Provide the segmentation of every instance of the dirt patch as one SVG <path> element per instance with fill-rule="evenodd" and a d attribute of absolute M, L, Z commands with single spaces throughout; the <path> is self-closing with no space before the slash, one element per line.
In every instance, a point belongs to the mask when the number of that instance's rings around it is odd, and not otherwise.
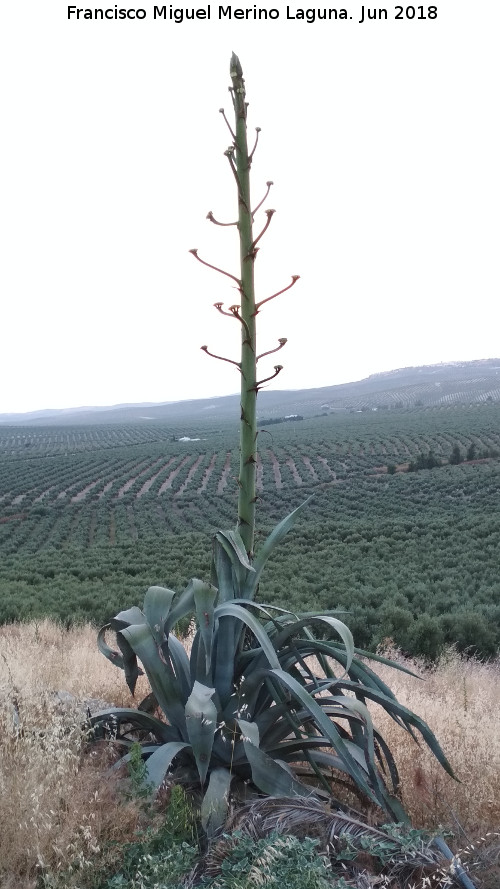
<path fill-rule="evenodd" d="M 290 469 L 294 480 L 297 486 L 303 485 L 303 481 L 301 477 L 298 472 L 296 465 L 292 457 L 288 457 L 286 460 L 286 464 Z"/>
<path fill-rule="evenodd" d="M 223 493 L 227 485 L 227 478 L 230 470 L 231 464 L 231 452 L 227 452 L 226 457 L 225 463 L 220 477 L 217 488 L 217 494 L 219 495 Z"/>
<path fill-rule="evenodd" d="M 201 484 L 197 490 L 197 493 L 200 494 L 204 492 L 207 486 L 209 480 L 212 474 L 215 463 L 217 458 L 217 454 L 213 454 L 209 464 L 204 473 Z"/>
<path fill-rule="evenodd" d="M 332 477 L 334 479 L 336 479 L 336 474 L 331 468 L 329 465 L 328 460 L 327 458 L 319 456 L 317 459 L 322 463 L 325 468 Z M 304 461 L 309 458 L 303 458 L 305 460 Z"/>
<path fill-rule="evenodd" d="M 163 467 L 146 481 L 142 486 L 136 495 L 136 499 L 140 499 L 145 493 L 147 493 L 153 484 L 162 472 L 166 470 L 174 461 L 176 457 L 172 457 Z"/>
<path fill-rule="evenodd" d="M 6 523 L 11 521 L 23 519 L 27 518 L 27 513 L 23 514 L 19 513 L 21 514 L 15 514 L 13 515 L 0 518 L 0 524 Z"/>
<path fill-rule="evenodd" d="M 317 474 L 313 466 L 312 465 L 310 458 L 305 456 L 302 456 L 302 460 L 312 477 L 315 482 L 319 481 Z"/>
<path fill-rule="evenodd" d="M 275 482 L 276 488 L 280 490 L 283 486 L 280 469 L 279 463 L 274 453 L 270 449 L 268 452 L 271 461 Z"/>
<path fill-rule="evenodd" d="M 176 497 L 181 496 L 195 474 L 198 468 L 204 457 L 203 453 L 197 459 L 191 467 L 185 480 L 181 486 L 175 494 Z"/>
<path fill-rule="evenodd" d="M 51 491 L 55 490 L 55 486 L 51 486 L 51 487 L 43 491 L 39 496 L 34 499 L 33 504 L 36 504 L 41 502 Z"/>
<path fill-rule="evenodd" d="M 106 493 L 110 490 L 114 483 L 114 480 L 111 480 L 111 481 L 107 483 L 99 494 L 99 500 L 103 499 Z"/>
<path fill-rule="evenodd" d="M 85 499 L 86 495 L 95 487 L 102 482 L 102 478 L 90 483 L 83 489 L 76 494 L 71 498 L 71 502 L 79 502 Z M 43 493 L 49 493 L 48 492 Z"/>
<path fill-rule="evenodd" d="M 183 467 L 189 460 L 190 456 L 188 455 L 182 459 L 178 466 L 171 472 L 167 478 L 162 484 L 158 492 L 158 497 L 168 489 L 172 488 L 172 483 Z"/>
<path fill-rule="evenodd" d="M 137 480 L 142 476 L 148 472 L 158 464 L 159 459 L 152 464 L 147 465 L 146 467 L 141 469 L 138 473 L 127 481 L 119 490 L 117 494 L 117 499 L 121 499 L 132 487 Z M 144 465 L 144 463 L 140 464 L 137 464 L 136 469 Z"/>

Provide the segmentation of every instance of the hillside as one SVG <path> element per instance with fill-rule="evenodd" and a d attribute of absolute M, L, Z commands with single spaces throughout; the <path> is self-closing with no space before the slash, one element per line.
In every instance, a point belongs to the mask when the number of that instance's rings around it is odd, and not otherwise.
<path fill-rule="evenodd" d="M 479 403 L 486 401 L 500 401 L 500 358 L 465 362 L 458 362 L 403 368 L 375 374 L 356 382 L 303 390 L 263 390 L 259 396 L 259 413 L 261 417 L 274 417 L 294 413 L 310 417 L 320 413 L 326 413 L 342 410 L 393 409 Z M 209 417 L 216 421 L 233 418 L 238 415 L 239 395 L 234 395 L 204 399 L 160 403 L 123 404 L 110 407 L 89 407 L 43 410 L 21 414 L 0 414 L 0 424 L 19 425 L 62 425 L 140 422 L 146 424 L 152 421 L 176 423 Z"/>
<path fill-rule="evenodd" d="M 324 410 L 309 418 L 265 426 L 259 431 L 257 545 L 274 524 L 313 493 L 314 499 L 271 562 L 262 585 L 262 598 L 296 610 L 340 607 L 350 613 L 346 619 L 361 647 L 374 647 L 390 635 L 407 653 L 434 656 L 449 642 L 488 657 L 500 648 L 500 587 L 498 578 L 500 455 L 500 403 L 487 400 L 477 404 L 386 410 Z M 215 529 L 234 527 L 239 459 L 237 414 L 224 421 L 208 412 L 173 422 L 3 425 L 0 431 L 0 623 L 50 615 L 66 622 L 91 620 L 103 624 L 119 608 L 138 603 L 146 587 L 155 583 L 182 590 L 191 576 L 209 576 L 211 536 Z M 432 451 L 439 467 L 406 473 L 409 463 Z M 461 463 L 450 460 L 456 449 Z"/>

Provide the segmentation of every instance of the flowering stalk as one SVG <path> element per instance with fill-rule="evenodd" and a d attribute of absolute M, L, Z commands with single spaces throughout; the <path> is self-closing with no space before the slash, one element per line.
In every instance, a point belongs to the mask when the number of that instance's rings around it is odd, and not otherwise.
<path fill-rule="evenodd" d="M 247 107 L 243 74 L 239 60 L 233 52 L 230 65 L 233 104 L 235 115 L 235 130 L 234 151 L 236 166 L 236 178 L 238 190 L 238 229 L 240 242 L 241 342 L 241 393 L 240 458 L 238 512 L 238 527 L 249 557 L 253 555 L 256 499 L 256 464 L 257 442 L 256 400 L 258 391 L 256 372 L 256 321 L 254 275 L 254 266 L 256 254 L 253 236 L 253 221 L 250 194 L 250 173 L 251 159 L 248 154 L 247 133 Z"/>
<path fill-rule="evenodd" d="M 262 305 L 292 287 L 299 278 L 293 275 L 291 284 L 256 304 L 254 280 L 254 264 L 259 249 L 258 244 L 270 225 L 275 210 L 265 210 L 266 222 L 258 235 L 254 238 L 253 227 L 255 215 L 266 199 L 273 183 L 268 181 L 265 196 L 252 211 L 250 191 L 250 168 L 258 141 L 260 128 L 256 128 L 256 137 L 253 149 L 249 153 L 247 135 L 247 107 L 245 85 L 241 65 L 237 56 L 233 52 L 230 63 L 231 93 L 235 118 L 234 131 L 225 114 L 224 109 L 220 109 L 232 137 L 232 143 L 225 153 L 237 186 L 238 202 L 238 218 L 236 222 L 224 223 L 216 219 L 211 211 L 206 215 L 210 222 L 220 226 L 237 226 L 240 245 L 240 278 L 199 258 L 196 248 L 190 251 L 198 261 L 235 281 L 240 295 L 240 305 L 232 305 L 225 311 L 221 302 L 215 303 L 215 308 L 223 315 L 234 318 L 241 323 L 241 358 L 239 362 L 213 353 L 205 346 L 200 347 L 210 356 L 236 365 L 240 373 L 241 381 L 240 450 L 238 508 L 238 529 L 251 562 L 253 558 L 256 500 L 257 424 L 256 407 L 257 394 L 261 386 L 278 375 L 282 368 L 281 364 L 275 365 L 273 374 L 257 381 L 257 363 L 259 359 L 280 350 L 286 343 L 286 337 L 279 338 L 277 347 L 257 355 L 256 328 L 256 319 Z"/>

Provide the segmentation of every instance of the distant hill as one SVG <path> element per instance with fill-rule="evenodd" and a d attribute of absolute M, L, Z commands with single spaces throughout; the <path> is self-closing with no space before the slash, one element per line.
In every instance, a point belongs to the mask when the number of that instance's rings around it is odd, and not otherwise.
<path fill-rule="evenodd" d="M 339 411 L 406 409 L 475 403 L 487 401 L 500 402 L 500 358 L 402 368 L 375 374 L 356 382 L 303 390 L 264 390 L 259 395 L 259 416 L 270 418 L 298 413 L 304 417 Z M 175 422 L 206 417 L 216 421 L 234 417 L 238 409 L 239 395 L 176 402 L 127 404 L 105 407 L 86 407 L 44 410 L 25 413 L 0 414 L 0 423 L 12 425 L 62 425 L 122 423 Z"/>

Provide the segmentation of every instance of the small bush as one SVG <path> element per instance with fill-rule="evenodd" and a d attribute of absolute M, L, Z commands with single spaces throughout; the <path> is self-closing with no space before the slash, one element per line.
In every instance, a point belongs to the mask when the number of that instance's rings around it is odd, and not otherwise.
<path fill-rule="evenodd" d="M 307 838 L 300 840 L 293 836 L 283 836 L 276 834 L 257 840 L 236 832 L 230 837 L 226 836 L 211 853 L 207 869 L 219 871 L 214 877 L 206 873 L 202 880 L 202 885 L 214 889 L 252 889 L 252 887 L 264 886 L 269 889 L 332 889 L 332 885 L 341 889 L 342 883 L 329 881 L 329 869 L 326 861 L 316 851 L 317 841 Z"/>

